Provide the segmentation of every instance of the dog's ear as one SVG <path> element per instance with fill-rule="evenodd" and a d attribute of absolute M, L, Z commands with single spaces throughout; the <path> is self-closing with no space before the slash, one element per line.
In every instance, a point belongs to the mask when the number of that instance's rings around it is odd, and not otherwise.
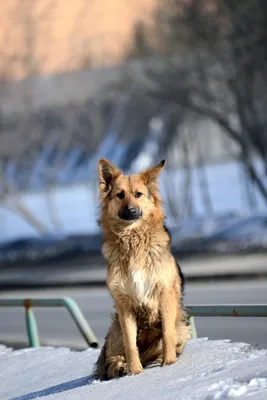
<path fill-rule="evenodd" d="M 155 166 L 149 169 L 142 173 L 142 176 L 144 180 L 147 185 L 151 184 L 154 182 L 156 183 L 158 178 L 164 167 L 166 160 L 163 160 Z"/>
<path fill-rule="evenodd" d="M 159 192 L 158 183 L 158 178 L 164 167 L 166 160 L 163 160 L 155 166 L 141 173 L 141 176 L 144 182 L 147 186 L 149 191 L 154 198 L 155 199 L 159 199 L 158 190 Z"/>
<path fill-rule="evenodd" d="M 99 190 L 101 199 L 102 198 L 109 193 L 112 187 L 112 181 L 118 177 L 120 174 L 121 176 L 121 171 L 117 168 L 111 163 L 107 160 L 103 158 L 102 157 L 99 161 L 98 168 L 98 172 L 100 180 L 99 185 Z"/>

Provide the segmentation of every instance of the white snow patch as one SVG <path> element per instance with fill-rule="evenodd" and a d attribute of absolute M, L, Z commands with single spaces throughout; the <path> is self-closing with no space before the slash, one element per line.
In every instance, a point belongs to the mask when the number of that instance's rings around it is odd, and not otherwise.
<path fill-rule="evenodd" d="M 163 367 L 147 368 L 143 374 L 136 376 L 129 376 L 108 382 L 92 381 L 89 376 L 100 351 L 90 349 L 80 352 L 75 352 L 65 348 L 43 348 L 12 351 L 0 345 L 0 374 L 1 378 L 0 393 L 0 400 L 29 400 L 34 399 L 57 400 L 110 399 L 145 400 L 149 399 L 158 400 L 196 400 L 200 399 L 209 400 L 243 398 L 262 400 L 267 399 L 267 349 L 259 350 L 245 343 L 232 343 L 227 340 L 221 341 L 209 341 L 205 339 L 195 339 L 188 343 L 184 352 L 175 365 Z"/>
<path fill-rule="evenodd" d="M 247 379 L 247 381 L 241 380 L 241 381 L 237 378 L 232 378 L 223 380 L 210 386 L 208 389 L 209 392 L 213 392 L 214 393 L 206 398 L 212 400 L 222 399 L 233 398 L 239 397 L 245 394 L 249 394 L 261 391 L 263 391 L 263 389 L 267 389 L 267 378 L 257 378 Z"/>

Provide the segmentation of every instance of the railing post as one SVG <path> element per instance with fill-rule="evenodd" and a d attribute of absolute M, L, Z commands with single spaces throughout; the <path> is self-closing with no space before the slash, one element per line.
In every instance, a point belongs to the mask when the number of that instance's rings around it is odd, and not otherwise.
<path fill-rule="evenodd" d="M 31 347 L 39 347 L 40 345 L 38 330 L 33 310 L 31 306 L 31 304 L 30 299 L 25 299 L 24 304 L 25 308 L 25 312 L 27 331 L 28 335 L 29 345 Z"/>
<path fill-rule="evenodd" d="M 195 325 L 194 317 L 190 317 L 189 322 L 189 323 L 191 330 L 191 338 L 197 338 L 197 333 Z"/>
<path fill-rule="evenodd" d="M 97 348 L 98 346 L 98 342 L 94 334 L 83 315 L 80 310 L 77 304 L 73 299 L 69 298 L 64 298 L 63 300 L 65 305 L 76 324 L 81 333 L 86 341 L 90 347 Z"/>

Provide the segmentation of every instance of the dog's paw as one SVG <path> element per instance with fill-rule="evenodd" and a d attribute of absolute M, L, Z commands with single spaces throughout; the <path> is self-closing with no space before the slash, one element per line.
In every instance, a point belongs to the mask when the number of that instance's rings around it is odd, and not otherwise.
<path fill-rule="evenodd" d="M 113 358 L 113 362 L 111 363 L 110 364 L 108 370 L 108 379 L 112 379 L 122 377 L 126 375 L 127 373 L 127 365 L 125 361 L 124 357 L 120 356 Z"/>
<path fill-rule="evenodd" d="M 170 354 L 163 357 L 162 366 L 169 365 L 176 363 L 176 353 L 172 354 L 172 355 Z"/>
<path fill-rule="evenodd" d="M 137 362 L 129 364 L 127 370 L 128 368 L 128 374 L 130 375 L 134 375 L 139 374 L 143 372 L 143 368 L 140 362 Z"/>

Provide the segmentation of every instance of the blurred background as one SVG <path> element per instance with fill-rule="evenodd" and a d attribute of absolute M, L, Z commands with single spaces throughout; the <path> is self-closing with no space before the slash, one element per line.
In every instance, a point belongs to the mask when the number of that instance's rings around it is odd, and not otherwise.
<path fill-rule="evenodd" d="M 267 303 L 267 176 L 267 26 L 267 4 L 265 0 L 118 0 L 66 2 L 62 0 L 2 0 L 0 8 L 0 296 L 43 296 L 69 294 L 80 301 L 83 309 L 100 339 L 104 337 L 112 304 L 105 288 L 105 265 L 101 256 L 101 233 L 97 224 L 98 205 L 97 192 L 97 161 L 103 156 L 128 173 L 140 171 L 165 158 L 168 164 L 160 179 L 161 190 L 167 216 L 166 222 L 172 234 L 172 250 L 180 261 L 188 282 L 187 303 Z M 231 322 L 227 319 L 214 319 L 213 326 L 203 318 L 199 322 L 200 334 L 215 338 L 230 338 L 267 346 L 267 322 L 258 318 L 257 338 L 253 321 Z M 61 343 L 78 346 L 80 342 L 56 315 L 49 320 L 46 311 L 40 311 L 40 321 L 47 343 L 55 344 L 57 334 Z M 19 311 L 1 310 L 0 341 L 6 341 L 6 336 L 15 343 L 23 341 L 23 318 Z M 54 323 L 57 329 L 50 329 Z"/>

